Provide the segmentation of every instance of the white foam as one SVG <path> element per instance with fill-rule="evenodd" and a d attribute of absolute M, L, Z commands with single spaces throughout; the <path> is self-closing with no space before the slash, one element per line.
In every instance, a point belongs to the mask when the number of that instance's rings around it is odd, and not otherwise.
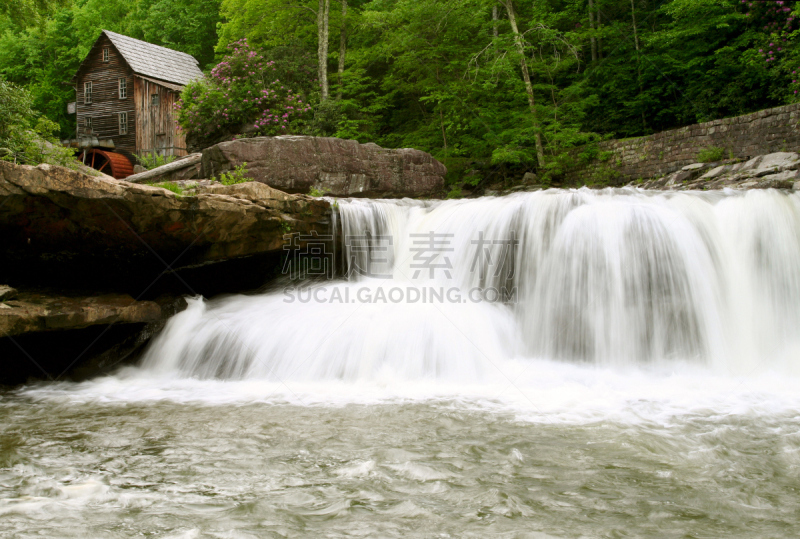
<path fill-rule="evenodd" d="M 604 367 L 571 364 L 546 360 L 508 360 L 493 366 L 494 376 L 468 383 L 431 379 L 411 381 L 401 378 L 391 380 L 329 381 L 207 380 L 154 375 L 141 369 L 130 368 L 116 375 L 77 384 L 44 384 L 23 389 L 28 398 L 67 403 L 96 403 L 103 404 L 150 403 L 162 401 L 213 406 L 263 403 L 271 405 L 330 406 L 428 403 L 448 407 L 464 407 L 499 414 L 511 414 L 523 421 L 559 424 L 584 424 L 605 421 L 629 423 L 654 422 L 667 424 L 676 418 L 700 414 L 707 416 L 735 414 L 774 416 L 800 413 L 800 394 L 796 393 L 798 378 L 773 371 L 744 376 L 714 373 L 709 366 L 679 365 L 668 370 Z"/>
<path fill-rule="evenodd" d="M 119 402 L 177 401 L 212 404 L 258 402 L 312 406 L 433 401 L 515 414 L 528 421 L 579 423 L 598 421 L 669 421 L 672 416 L 699 413 L 793 413 L 800 409 L 800 398 L 795 390 L 800 364 L 800 195 L 769 191 L 698 193 L 651 193 L 627 189 L 599 191 L 552 191 L 499 198 L 439 202 L 340 200 L 341 233 L 393 237 L 385 262 L 371 269 L 391 275 L 392 279 L 362 278 L 313 285 L 312 289 L 338 287 L 355 297 L 361 288 L 374 298 L 379 290 L 405 285 L 453 288 L 466 296 L 470 290 L 504 286 L 519 288 L 518 304 L 460 302 L 287 302 L 283 292 L 231 297 L 216 301 L 192 300 L 188 309 L 173 318 L 151 347 L 141 367 L 82 384 L 44 384 L 24 391 L 29 397 L 78 401 Z M 451 276 L 423 273 L 415 280 L 414 236 L 431 232 L 450 235 Z M 473 265 L 478 235 L 488 239 L 519 239 L 516 255 L 502 257 L 502 246 L 492 244 L 490 258 Z M 368 253 L 345 250 L 350 267 L 366 267 Z"/>

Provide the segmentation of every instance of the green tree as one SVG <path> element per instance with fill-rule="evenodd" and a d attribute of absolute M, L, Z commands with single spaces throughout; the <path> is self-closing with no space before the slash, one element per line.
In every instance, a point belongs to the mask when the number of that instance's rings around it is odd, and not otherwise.
<path fill-rule="evenodd" d="M 800 18 L 796 1 L 744 2 L 733 0 L 437 0 L 23 0 L 17 12 L 0 11 L 0 76 L 29 89 L 33 108 L 60 124 L 62 137 L 74 132 L 73 120 L 65 114 L 65 104 L 75 98 L 68 81 L 103 27 L 193 54 L 208 69 L 227 52 L 227 46 L 244 38 L 278 68 L 278 77 L 313 106 L 313 117 L 292 126 L 300 132 L 353 138 L 392 147 L 415 147 L 432 152 L 456 172 L 467 166 L 515 173 L 535 168 L 554 178 L 570 166 L 574 148 L 604 137 L 631 137 L 796 101 L 800 87 Z"/>
<path fill-rule="evenodd" d="M 32 107 L 32 96 L 24 89 L 0 78 L 0 159 L 34 165 L 42 163 L 47 163 L 73 167 L 77 164 L 70 149 L 61 148 L 53 134 L 58 128 L 57 124 L 48 119 L 37 114 Z"/>
<path fill-rule="evenodd" d="M 126 34 L 156 44 L 187 53 L 195 57 L 203 68 L 209 68 L 214 64 L 215 50 L 218 40 L 216 29 L 221 20 L 220 13 L 220 0 L 139 0 L 134 10 L 128 15 L 126 23 Z"/>

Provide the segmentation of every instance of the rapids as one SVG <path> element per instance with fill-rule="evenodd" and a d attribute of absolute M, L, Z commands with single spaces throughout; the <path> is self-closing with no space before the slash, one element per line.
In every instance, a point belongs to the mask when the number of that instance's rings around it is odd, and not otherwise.
<path fill-rule="evenodd" d="M 454 201 L 336 200 L 336 238 L 312 238 L 303 257 L 287 251 L 287 274 L 259 293 L 189 301 L 189 308 L 171 319 L 138 365 L 83 383 L 38 383 L 0 393 L 0 535 L 19 537 L 159 537 L 163 538 L 348 537 L 511 537 L 795 537 L 800 526 L 797 494 L 800 481 L 800 195 L 774 191 L 661 193 L 629 189 L 596 191 L 582 189 Z"/>
<path fill-rule="evenodd" d="M 171 321 L 143 361 L 145 371 L 199 378 L 293 380 L 369 380 L 389 374 L 408 380 L 435 379 L 474 382 L 496 374 L 496 364 L 507 359 L 539 358 L 604 366 L 660 365 L 677 362 L 708 366 L 713 371 L 737 374 L 775 369 L 784 372 L 800 371 L 800 195 L 774 191 L 661 193 L 632 190 L 581 191 L 554 190 L 496 198 L 436 202 L 351 200 L 338 201 L 339 241 L 343 248 L 346 280 L 307 280 L 299 287 L 208 302 L 198 299 Z"/>

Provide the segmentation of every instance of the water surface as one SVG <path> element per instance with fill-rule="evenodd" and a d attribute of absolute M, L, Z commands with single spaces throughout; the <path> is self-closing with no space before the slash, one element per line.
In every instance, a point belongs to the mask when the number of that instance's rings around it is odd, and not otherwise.
<path fill-rule="evenodd" d="M 282 290 L 207 301 L 195 297 L 155 340 L 139 366 L 81 384 L 38 384 L 0 395 L 0 535 L 19 537 L 477 537 L 797 537 L 800 519 L 800 195 L 780 192 L 657 193 L 629 190 L 545 192 L 467 201 L 340 201 L 336 219 L 348 275 L 333 281 L 311 281 L 307 289 L 325 300 L 289 301 Z M 457 293 L 437 302 L 390 300 L 392 290 L 450 289 Z M 515 289 L 515 300 L 470 302 L 470 293 Z M 441 240 L 421 256 L 419 240 L 433 236 Z M 355 244 L 352 238 L 383 239 L 383 244 Z M 432 261 L 436 272 L 418 267 Z"/>
<path fill-rule="evenodd" d="M 602 373 L 553 365 L 544 382 L 518 381 L 521 391 L 500 385 L 467 394 L 458 387 L 425 397 L 432 387 L 407 388 L 400 394 L 384 386 L 338 386 L 327 392 L 317 386 L 188 381 L 156 384 L 152 379 L 109 379 L 76 385 L 45 385 L 3 395 L 0 409 L 0 535 L 19 537 L 766 537 L 792 537 L 800 527 L 800 403 L 790 384 L 770 375 L 749 381 L 698 375 L 646 374 L 649 382 L 634 390 L 643 375 Z"/>

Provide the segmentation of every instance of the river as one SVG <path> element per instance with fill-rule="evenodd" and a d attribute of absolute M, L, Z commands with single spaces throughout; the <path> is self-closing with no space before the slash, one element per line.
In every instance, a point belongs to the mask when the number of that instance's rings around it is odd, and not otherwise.
<path fill-rule="evenodd" d="M 140 364 L 82 383 L 37 383 L 0 393 L 0 535 L 19 537 L 714 537 L 794 537 L 800 522 L 800 196 L 773 191 L 681 193 L 555 190 L 497 198 L 437 202 L 337 200 L 337 229 L 345 260 L 335 261 L 324 237 L 302 247 L 306 257 L 287 256 L 287 275 L 258 293 L 212 299 L 194 298 L 150 346 Z"/>

